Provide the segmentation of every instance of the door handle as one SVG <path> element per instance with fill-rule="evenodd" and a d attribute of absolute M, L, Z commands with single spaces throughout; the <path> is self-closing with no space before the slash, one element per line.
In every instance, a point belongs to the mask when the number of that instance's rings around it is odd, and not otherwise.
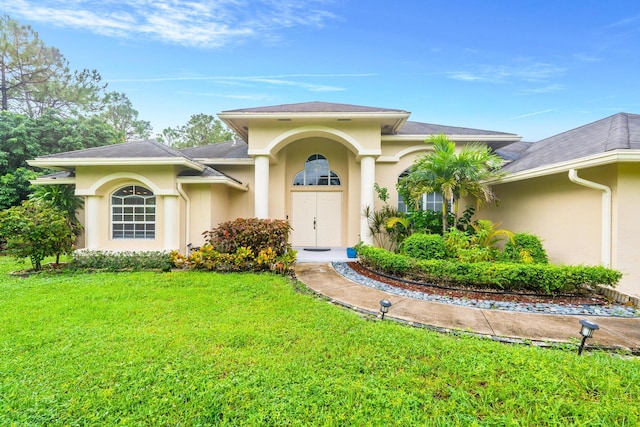
<path fill-rule="evenodd" d="M 317 224 L 316 220 L 316 217 L 314 217 L 313 222 L 313 229 L 316 230 L 316 222 Z"/>

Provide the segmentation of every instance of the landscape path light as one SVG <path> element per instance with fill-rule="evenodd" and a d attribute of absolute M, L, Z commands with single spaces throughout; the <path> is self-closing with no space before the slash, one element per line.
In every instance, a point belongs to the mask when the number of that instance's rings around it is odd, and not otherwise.
<path fill-rule="evenodd" d="M 381 300 L 380 301 L 380 305 L 381 319 L 384 320 L 385 315 L 388 311 L 392 304 L 389 300 L 385 299 Z"/>
<path fill-rule="evenodd" d="M 591 322 L 587 320 L 580 320 L 580 324 L 582 325 L 580 332 L 583 338 L 578 351 L 578 355 L 582 355 L 581 354 L 585 345 L 586 339 L 592 337 L 594 331 L 599 329 L 599 326 L 595 323 Z"/>

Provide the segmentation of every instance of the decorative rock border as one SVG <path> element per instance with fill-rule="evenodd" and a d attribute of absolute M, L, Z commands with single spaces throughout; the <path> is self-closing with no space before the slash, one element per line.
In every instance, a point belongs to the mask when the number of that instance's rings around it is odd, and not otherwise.
<path fill-rule="evenodd" d="M 395 287 L 372 279 L 357 273 L 344 262 L 333 262 L 332 266 L 337 272 L 348 279 L 369 287 L 398 295 L 423 300 L 464 306 L 481 309 L 492 309 L 518 312 L 569 315 L 606 316 L 615 317 L 640 317 L 640 311 L 633 307 L 617 304 L 612 304 L 607 306 L 595 305 L 566 305 L 546 303 L 534 303 L 481 300 L 469 298 L 461 298 L 442 295 L 432 295 L 420 292 Z"/>

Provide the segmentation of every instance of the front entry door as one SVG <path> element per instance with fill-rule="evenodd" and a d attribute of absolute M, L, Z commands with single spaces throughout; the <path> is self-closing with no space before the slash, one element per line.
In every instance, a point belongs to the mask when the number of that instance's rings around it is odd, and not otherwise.
<path fill-rule="evenodd" d="M 333 247 L 340 246 L 342 242 L 341 235 L 342 223 L 342 192 L 292 192 L 291 224 L 293 229 L 291 238 L 293 246 L 318 247 Z"/>

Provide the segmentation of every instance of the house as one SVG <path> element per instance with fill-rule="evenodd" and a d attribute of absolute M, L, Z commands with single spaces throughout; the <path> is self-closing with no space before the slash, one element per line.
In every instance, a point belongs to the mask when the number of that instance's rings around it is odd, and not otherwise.
<path fill-rule="evenodd" d="M 148 140 L 39 157 L 29 164 L 62 171 L 36 180 L 38 184 L 68 183 L 76 185 L 76 194 L 85 197 L 85 232 L 83 246 L 90 249 L 117 250 L 186 250 L 187 244 L 203 244 L 202 233 L 223 221 L 244 217 L 288 219 L 293 227 L 292 245 L 298 247 L 337 247 L 372 241 L 362 211 L 365 206 L 381 206 L 374 189 L 376 183 L 391 190 L 390 204 L 402 204 L 394 190 L 398 179 L 411 165 L 417 156 L 431 148 L 423 141 L 434 134 L 445 134 L 456 143 L 483 142 L 510 161 L 505 170 L 511 174 L 494 184 L 502 201 L 499 207 L 486 206 L 479 214 L 512 229 L 540 234 L 554 262 L 608 264 L 640 276 L 640 266 L 634 266 L 631 245 L 639 227 L 632 222 L 636 197 L 631 196 L 640 179 L 637 163 L 632 160 L 640 138 L 638 115 L 621 115 L 533 144 L 520 141 L 516 134 L 408 121 L 409 111 L 320 102 L 313 102 L 223 111 L 217 116 L 238 135 L 237 141 L 179 150 Z M 580 180 L 610 186 L 613 211 L 610 240 L 604 235 L 603 190 Z M 605 257 L 604 243 L 610 244 L 609 258 Z M 640 286 L 628 285 L 630 291 L 640 293 Z"/>

